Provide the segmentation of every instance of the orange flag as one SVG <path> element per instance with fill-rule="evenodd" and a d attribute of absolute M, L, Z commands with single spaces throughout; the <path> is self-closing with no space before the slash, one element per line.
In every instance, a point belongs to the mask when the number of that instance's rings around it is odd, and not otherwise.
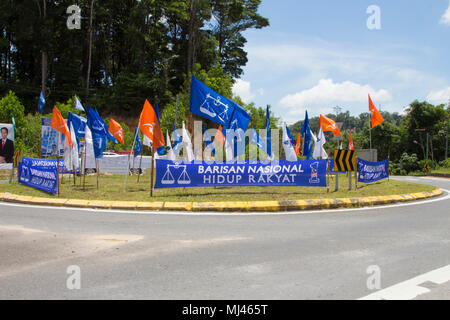
<path fill-rule="evenodd" d="M 301 135 L 299 132 L 296 145 L 295 150 L 296 154 L 299 155 L 301 146 Z"/>
<path fill-rule="evenodd" d="M 120 124 L 114 120 L 112 119 L 110 119 L 110 124 L 108 130 L 123 146 L 124 142 L 123 130 Z"/>
<path fill-rule="evenodd" d="M 53 116 L 51 124 L 51 128 L 52 128 L 61 133 L 64 134 L 69 146 L 73 145 L 72 144 L 70 136 L 70 133 L 66 123 L 59 110 L 55 107 L 54 106 L 53 112 Z"/>
<path fill-rule="evenodd" d="M 354 150 L 354 145 L 352 136 L 352 132 L 350 130 L 350 137 L 349 146 L 349 150 Z"/>
<path fill-rule="evenodd" d="M 222 131 L 223 128 L 222 125 L 220 125 L 216 134 L 215 139 L 216 140 L 217 140 L 223 147 L 225 143 L 225 139 Z"/>
<path fill-rule="evenodd" d="M 148 100 L 146 100 L 139 120 L 139 127 L 145 136 L 147 136 L 152 142 L 154 150 L 164 146 L 165 142 L 159 122 L 156 114 L 154 109 L 151 105 Z"/>
<path fill-rule="evenodd" d="M 372 101 L 370 95 L 369 96 L 369 109 L 372 114 L 372 128 L 373 128 L 382 123 L 383 121 L 384 123 L 384 119 L 375 106 Z"/>
<path fill-rule="evenodd" d="M 334 136 L 338 136 L 342 134 L 341 133 L 335 122 L 333 120 L 322 115 L 320 115 L 320 126 L 324 127 L 323 128 L 323 132 L 329 132 L 329 131 L 333 132 Z"/>

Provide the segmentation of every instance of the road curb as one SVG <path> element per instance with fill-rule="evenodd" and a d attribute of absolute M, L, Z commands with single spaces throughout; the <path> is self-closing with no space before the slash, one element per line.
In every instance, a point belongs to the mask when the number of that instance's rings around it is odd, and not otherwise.
<path fill-rule="evenodd" d="M 255 201 L 223 202 L 140 202 L 88 200 L 43 198 L 17 195 L 6 193 L 0 193 L 0 201 L 14 203 L 63 207 L 100 209 L 123 210 L 162 211 L 214 212 L 279 212 L 328 209 L 355 208 L 405 202 L 421 200 L 436 197 L 444 194 L 440 188 L 429 192 L 423 192 L 411 194 L 380 196 L 357 198 L 319 199 L 280 201 Z"/>

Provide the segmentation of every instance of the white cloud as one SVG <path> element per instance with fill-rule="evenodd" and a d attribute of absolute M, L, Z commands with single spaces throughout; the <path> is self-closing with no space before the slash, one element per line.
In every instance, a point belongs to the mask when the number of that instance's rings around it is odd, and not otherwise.
<path fill-rule="evenodd" d="M 304 112 L 304 110 L 307 106 L 325 104 L 338 103 L 347 102 L 345 103 L 356 102 L 367 102 L 369 93 L 375 101 L 388 101 L 392 99 L 391 94 L 386 89 L 376 90 L 368 85 L 363 85 L 350 81 L 345 81 L 341 83 L 336 83 L 331 79 L 321 79 L 317 85 L 312 88 L 298 92 L 294 94 L 290 94 L 281 99 L 280 105 L 286 108 L 296 108 L 295 114 Z"/>
<path fill-rule="evenodd" d="M 433 91 L 429 93 L 426 99 L 431 102 L 436 103 L 446 103 L 449 101 L 450 97 L 450 87 L 445 88 L 445 89 L 437 91 Z"/>
<path fill-rule="evenodd" d="M 441 18 L 440 22 L 441 24 L 445 24 L 450 26 L 450 4 L 449 2 L 449 6 L 444 14 Z"/>
<path fill-rule="evenodd" d="M 239 96 L 245 103 L 249 103 L 258 95 L 262 96 L 264 94 L 264 90 L 260 89 L 256 90 L 256 93 L 252 92 L 251 87 L 251 83 L 240 79 L 238 79 L 235 83 L 232 89 L 232 91 L 234 96 Z"/>

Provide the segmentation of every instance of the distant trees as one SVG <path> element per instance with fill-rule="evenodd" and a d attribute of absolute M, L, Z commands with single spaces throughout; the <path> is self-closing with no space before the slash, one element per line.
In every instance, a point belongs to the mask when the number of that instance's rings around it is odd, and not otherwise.
<path fill-rule="evenodd" d="M 142 0 L 120 1 L 108 0 L 94 1 L 93 12 L 93 28 L 92 65 L 89 73 L 89 21 L 91 0 L 80 0 L 76 2 L 82 11 L 81 30 L 69 30 L 66 25 L 67 15 L 66 10 L 74 1 L 24 0 L 0 1 L 0 96 L 12 89 L 24 104 L 27 112 L 34 111 L 42 86 L 46 96 L 47 108 L 52 108 L 57 101 L 64 101 L 76 94 L 85 100 L 85 86 L 89 87 L 89 100 L 83 102 L 98 108 L 107 113 L 137 115 L 145 98 L 159 102 L 162 109 L 184 90 L 196 65 L 200 65 L 201 70 L 209 70 L 219 65 L 225 74 L 229 75 L 232 82 L 242 74 L 242 68 L 247 62 L 247 53 L 243 50 L 246 40 L 242 33 L 251 28 L 262 28 L 269 25 L 269 21 L 257 13 L 261 0 Z"/>
<path fill-rule="evenodd" d="M 444 105 L 435 106 L 427 102 L 421 102 L 417 101 L 412 102 L 404 115 L 396 113 L 382 112 L 382 115 L 385 120 L 382 124 L 376 127 L 372 131 L 372 143 L 374 148 L 378 149 L 378 156 L 380 160 L 389 156 L 393 161 L 399 161 L 403 153 L 416 154 L 419 159 L 425 159 L 426 155 L 426 134 L 428 131 L 429 137 L 429 158 L 438 161 L 444 160 L 445 156 L 445 141 L 446 136 L 447 120 L 450 115 L 450 109 Z M 369 139 L 370 135 L 369 131 L 370 125 L 370 113 L 363 113 L 356 117 L 347 112 L 341 112 L 336 115 L 331 114 L 325 115 L 338 122 L 342 122 L 343 144 L 344 148 L 347 148 L 349 139 L 349 131 L 352 130 L 355 147 L 361 149 L 368 149 L 370 145 Z M 331 133 L 326 133 L 327 137 L 326 150 L 332 150 L 340 145 L 332 139 L 333 137 Z M 319 131 L 319 117 L 310 118 L 311 128 L 315 131 Z M 291 131 L 298 133 L 304 121 L 300 121 L 291 126 Z M 425 129 L 425 131 L 416 132 L 416 129 Z"/>

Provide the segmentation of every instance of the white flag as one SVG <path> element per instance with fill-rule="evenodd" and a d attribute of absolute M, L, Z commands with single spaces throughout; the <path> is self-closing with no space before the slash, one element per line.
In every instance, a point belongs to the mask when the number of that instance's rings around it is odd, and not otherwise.
<path fill-rule="evenodd" d="M 285 152 L 286 156 L 286 160 L 289 161 L 294 162 L 292 161 L 297 161 L 297 156 L 294 149 L 288 136 L 286 127 L 286 123 L 284 123 L 283 128 L 283 145 Z"/>
<path fill-rule="evenodd" d="M 166 137 L 167 149 L 168 147 L 167 156 L 167 160 L 174 161 L 176 161 L 176 157 L 171 145 L 171 143 L 168 131 L 167 129 Z"/>
<path fill-rule="evenodd" d="M 92 135 L 91 131 L 87 125 L 86 128 L 85 139 L 86 157 L 86 161 L 85 168 L 87 168 L 91 169 L 96 168 L 95 156 L 93 144 Z"/>
<path fill-rule="evenodd" d="M 78 145 L 77 140 L 76 138 L 74 129 L 72 123 L 70 125 L 70 130 L 72 143 L 72 147 L 71 151 L 72 155 L 72 167 L 75 167 L 75 170 L 80 168 L 80 163 Z"/>
<path fill-rule="evenodd" d="M 187 157 L 187 161 L 190 162 L 194 161 L 195 159 L 193 151 L 193 148 L 189 134 L 185 128 L 185 125 L 183 121 L 182 130 L 182 142 L 185 156 Z"/>
<path fill-rule="evenodd" d="M 82 105 L 78 98 L 75 95 L 75 106 L 76 110 L 79 110 L 85 112 L 85 110 Z"/>
<path fill-rule="evenodd" d="M 326 159 L 328 158 L 327 154 L 324 148 L 324 144 L 326 143 L 326 139 L 323 131 L 323 127 L 321 126 L 318 137 L 315 137 L 314 135 L 315 146 L 313 156 L 314 159 L 320 159 L 318 158 Z"/>

